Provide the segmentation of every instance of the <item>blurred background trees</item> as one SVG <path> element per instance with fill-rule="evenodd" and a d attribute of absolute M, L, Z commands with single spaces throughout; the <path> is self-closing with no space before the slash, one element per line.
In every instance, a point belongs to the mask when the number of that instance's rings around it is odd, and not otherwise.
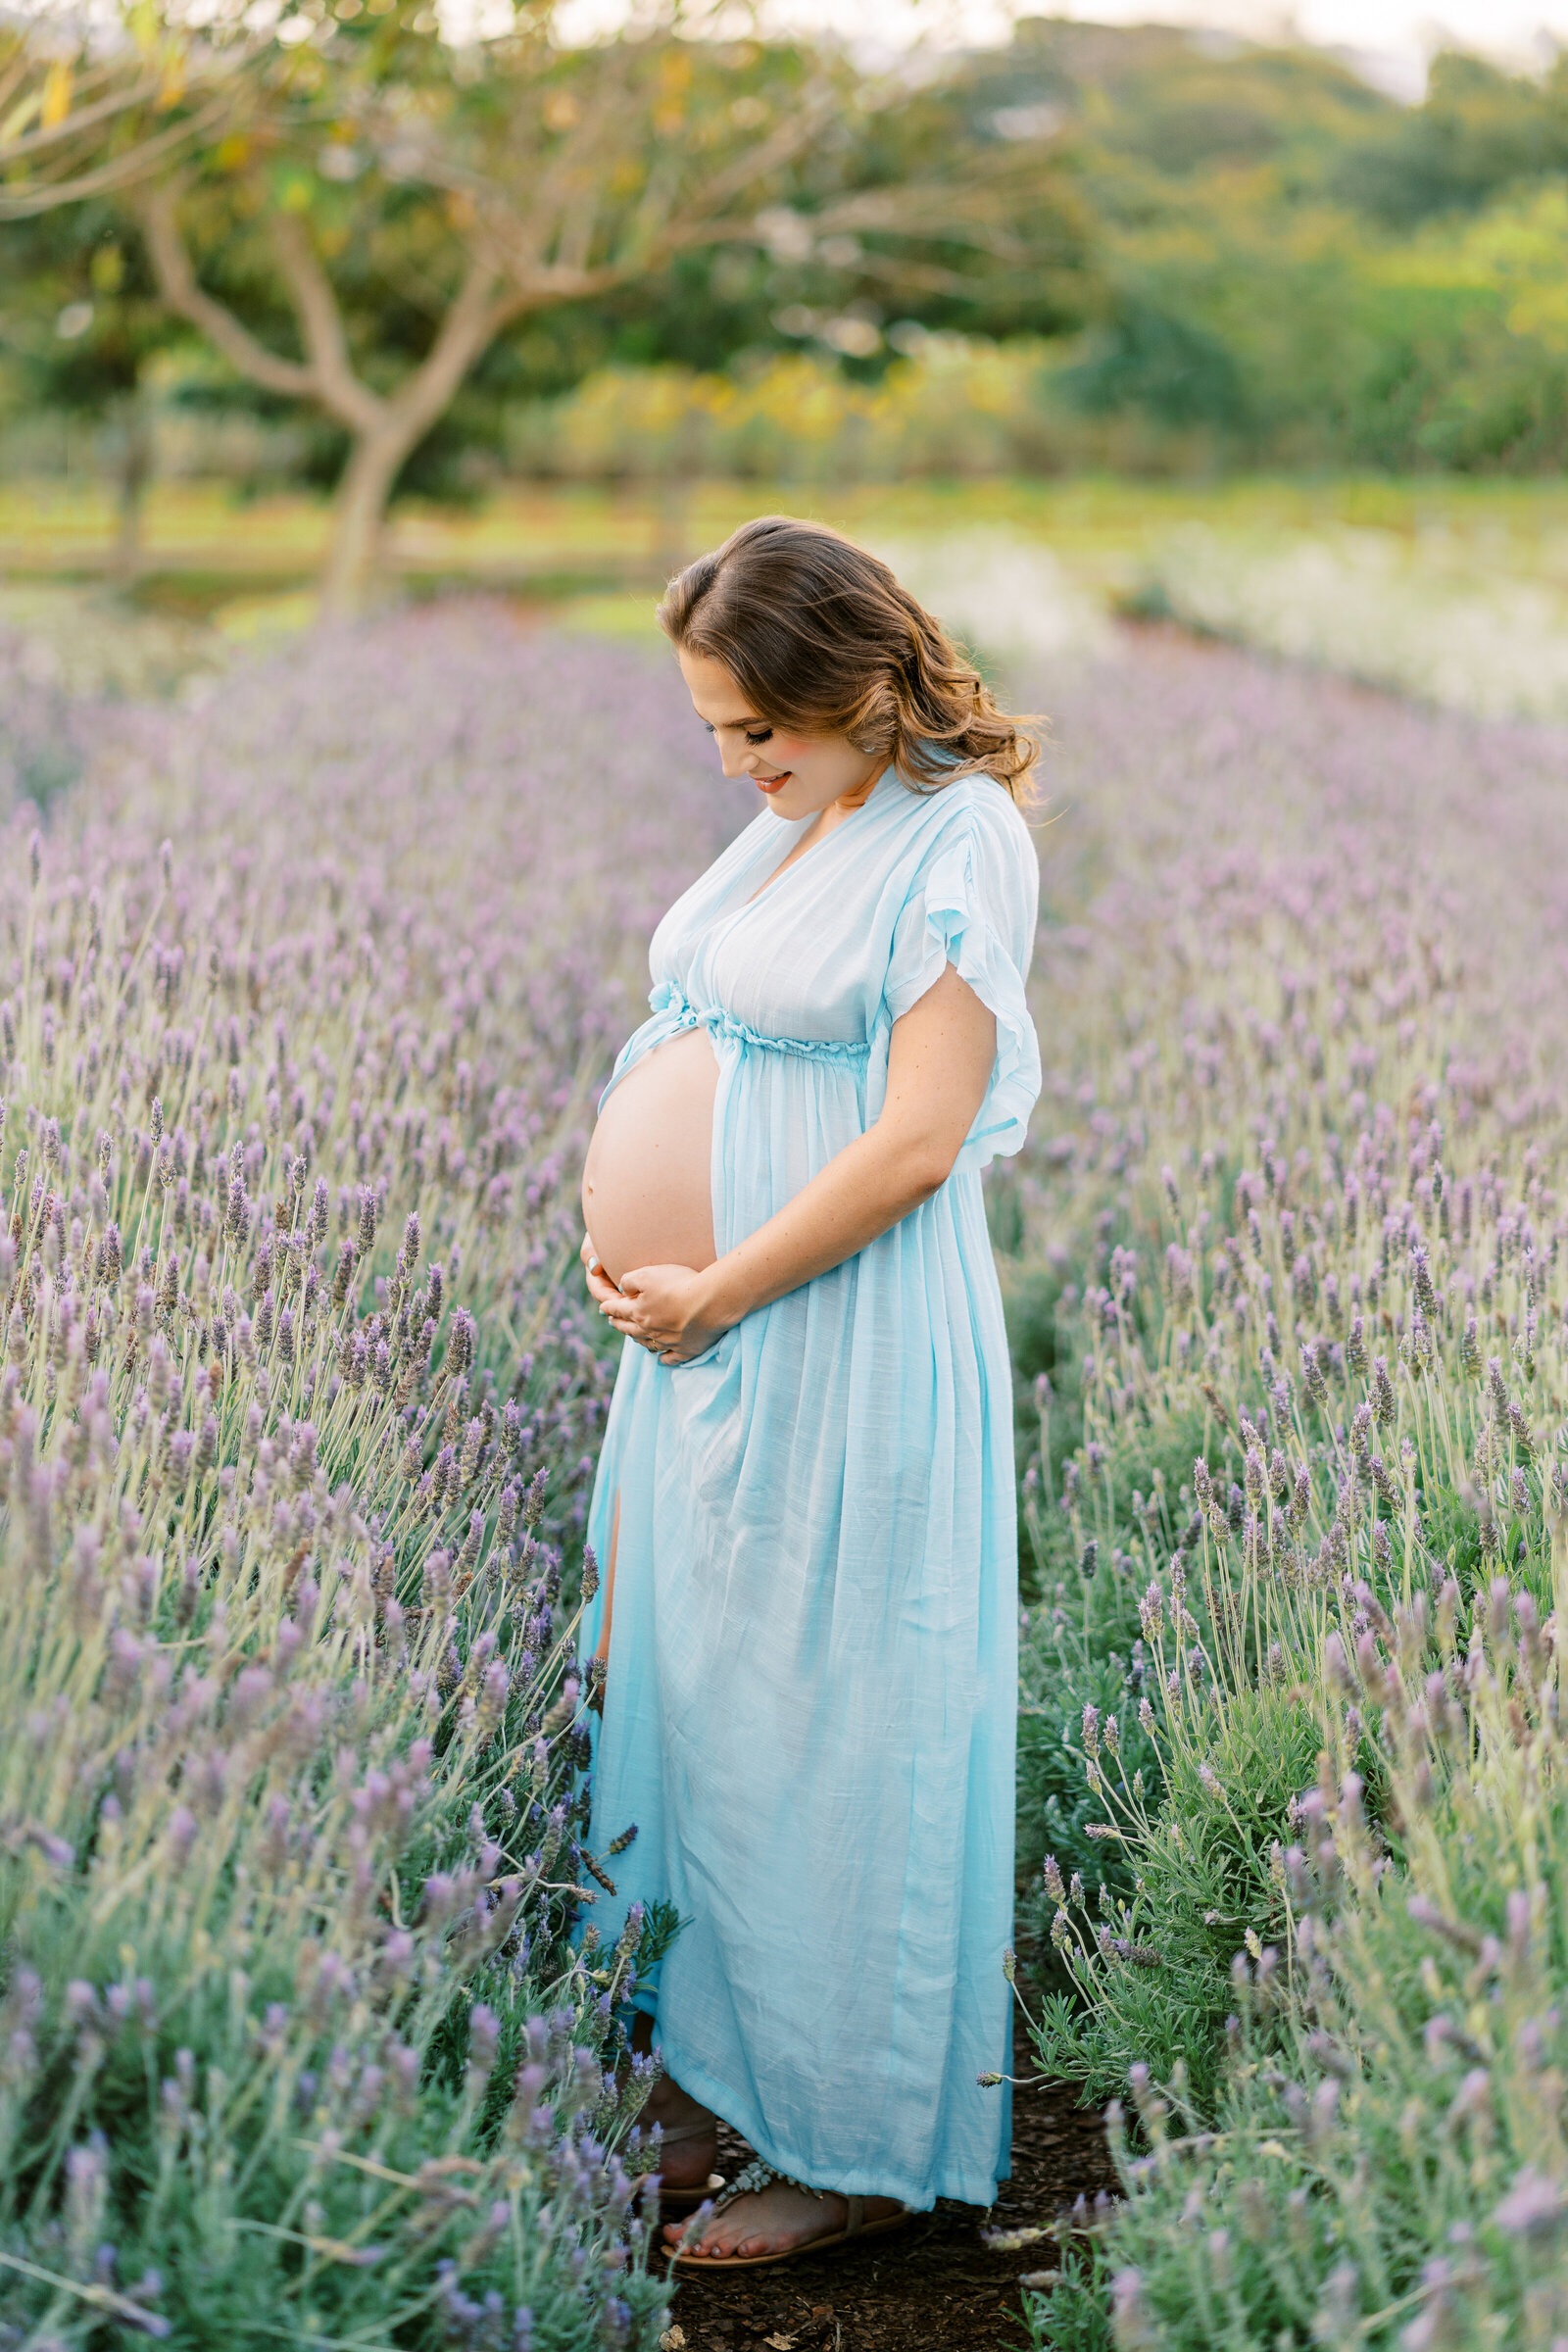
<path fill-rule="evenodd" d="M 1090 412 L 1137 409 L 1171 427 L 1203 422 L 1231 463 L 1529 468 L 1561 464 L 1567 427 L 1561 343 L 1543 300 L 1520 301 L 1521 280 L 1564 282 L 1568 254 L 1552 233 L 1568 172 L 1568 64 L 1538 77 L 1511 74 L 1471 55 L 1438 55 L 1424 103 L 1408 109 L 1368 88 L 1328 56 L 1178 35 L 1040 27 L 1036 46 L 1062 96 L 1109 302 L 1103 322 L 1060 388 Z"/>
<path fill-rule="evenodd" d="M 92 437 L 114 488 L 117 525 L 112 573 L 122 584 L 134 579 L 140 566 L 142 507 L 156 463 L 155 362 L 161 353 L 177 353 L 184 338 L 152 282 L 140 246 L 111 206 L 99 199 L 40 213 L 3 231 L 11 263 L 1 350 L 17 392 L 28 407 Z"/>
<path fill-rule="evenodd" d="M 689 10 L 673 5 L 627 36 L 573 50 L 558 43 L 551 0 L 518 8 L 495 36 L 454 47 L 419 0 L 337 0 L 336 10 L 299 9 L 223 84 L 221 113 L 213 114 L 200 62 L 189 97 L 154 91 L 146 109 L 184 124 L 172 170 L 149 123 L 136 122 L 144 161 L 120 193 L 162 307 L 200 338 L 249 393 L 309 404 L 341 437 L 335 530 L 322 587 L 329 611 L 355 607 L 373 573 L 380 523 L 395 484 L 501 337 L 551 312 L 576 310 L 577 338 L 636 320 L 649 349 L 672 342 L 719 358 L 781 266 L 797 297 L 826 300 L 843 353 L 863 358 L 881 346 L 870 304 L 891 299 L 1004 327 L 1024 315 L 1066 322 L 1084 237 L 1073 206 L 1005 143 L 977 137 L 940 95 L 880 90 L 841 59 L 789 44 L 708 39 Z M 80 175 L 27 188 L 24 155 L 19 211 L 75 196 Z"/>
<path fill-rule="evenodd" d="M 373 574 L 383 514 L 399 499 L 475 500 L 506 477 L 846 480 L 1104 468 L 1178 475 L 1256 468 L 1528 473 L 1561 466 L 1568 444 L 1568 62 L 1530 76 L 1455 52 L 1437 57 L 1423 102 L 1403 106 L 1323 52 L 1177 30 L 1023 20 L 1010 45 L 871 74 L 840 47 L 726 37 L 675 1 L 618 37 L 571 48 L 546 0 L 490 19 L 487 37 L 452 45 L 423 0 L 304 0 L 262 33 L 211 11 L 198 33 L 140 0 L 119 46 L 73 58 L 25 24 L 0 52 L 0 466 L 40 450 L 40 417 L 69 418 L 118 483 L 122 571 L 133 570 L 139 491 L 158 453 L 252 492 L 299 484 L 335 497 L 327 603 L 353 606 Z"/>

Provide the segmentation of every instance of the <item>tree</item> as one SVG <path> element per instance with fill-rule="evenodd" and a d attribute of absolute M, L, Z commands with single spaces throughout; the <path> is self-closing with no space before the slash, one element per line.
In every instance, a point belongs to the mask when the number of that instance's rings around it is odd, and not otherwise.
<path fill-rule="evenodd" d="M 156 454 L 147 368 L 155 356 L 188 334 L 157 298 L 140 256 L 109 206 L 103 200 L 44 212 L 4 228 L 5 308 L 0 317 L 0 353 L 30 407 L 60 412 L 97 426 L 109 456 L 119 514 L 113 573 L 122 583 L 134 578 L 141 565 L 140 518 Z"/>
<path fill-rule="evenodd" d="M 355 610 L 373 575 L 386 505 L 399 472 L 497 335 L 533 315 L 645 286 L 684 256 L 727 246 L 821 260 L 828 270 L 873 271 L 891 285 L 960 287 L 964 271 L 1014 251 L 1020 159 L 1006 146 L 924 155 L 911 170 L 866 172 L 855 141 L 830 134 L 875 109 L 876 96 L 846 63 L 792 45 L 702 38 L 709 25 L 678 0 L 619 37 L 577 50 L 557 43 L 555 0 L 527 0 L 500 35 L 461 51 L 446 44 L 422 0 L 308 0 L 226 86 L 220 137 L 200 139 L 177 171 L 152 173 L 130 195 L 156 286 L 167 307 L 198 330 L 239 375 L 272 395 L 312 403 L 349 437 L 321 595 L 325 612 Z"/>
<path fill-rule="evenodd" d="M 1338 190 L 1346 200 L 1387 227 L 1405 230 L 1435 216 L 1475 211 L 1503 192 L 1568 170 L 1568 57 L 1560 54 L 1545 74 L 1510 74 L 1480 57 L 1448 49 L 1433 57 L 1427 93 L 1421 105 L 1399 114 L 1370 137 L 1351 146 L 1339 165 Z"/>

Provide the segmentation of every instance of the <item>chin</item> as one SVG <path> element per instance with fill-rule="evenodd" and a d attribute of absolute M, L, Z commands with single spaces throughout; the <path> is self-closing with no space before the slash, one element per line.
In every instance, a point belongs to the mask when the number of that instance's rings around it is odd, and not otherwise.
<path fill-rule="evenodd" d="M 779 794 L 760 796 L 769 810 L 783 820 L 794 821 L 819 812 L 820 805 L 811 801 L 807 793 L 793 785 Z"/>

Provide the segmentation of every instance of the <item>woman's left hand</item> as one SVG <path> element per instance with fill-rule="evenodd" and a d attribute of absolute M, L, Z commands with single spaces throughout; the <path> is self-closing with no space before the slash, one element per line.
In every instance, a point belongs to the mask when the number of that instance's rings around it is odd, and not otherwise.
<path fill-rule="evenodd" d="M 601 1311 L 616 1330 L 659 1355 L 661 1361 L 670 1365 L 689 1361 L 706 1350 L 719 1337 L 724 1326 L 711 1318 L 705 1276 L 685 1266 L 657 1264 L 622 1274 L 618 1296 L 602 1303 Z"/>

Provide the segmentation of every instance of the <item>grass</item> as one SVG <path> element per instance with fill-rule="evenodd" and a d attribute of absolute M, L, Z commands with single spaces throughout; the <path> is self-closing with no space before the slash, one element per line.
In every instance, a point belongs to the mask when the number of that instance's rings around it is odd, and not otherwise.
<path fill-rule="evenodd" d="M 823 489 L 785 482 L 699 482 L 686 487 L 508 486 L 466 512 L 412 505 L 398 511 L 390 534 L 390 566 L 410 582 L 463 581 L 559 596 L 642 589 L 756 513 L 783 510 L 808 514 L 858 535 L 925 538 L 985 524 L 1044 540 L 1079 581 L 1109 598 L 1135 591 L 1168 534 L 1197 521 L 1228 534 L 1280 535 L 1347 525 L 1406 538 L 1435 565 L 1568 581 L 1568 485 L 1432 477 L 1235 478 L 1218 481 L 1137 481 L 1092 476 L 1060 479 L 995 478 Z M 146 508 L 144 600 L 188 614 L 220 612 L 226 603 L 307 583 L 322 557 L 330 517 L 324 501 L 300 494 L 239 503 L 223 483 L 172 480 L 156 485 Z M 90 480 L 52 478 L 0 482 L 0 573 L 16 578 L 100 578 L 107 570 L 116 529 L 108 488 Z"/>

